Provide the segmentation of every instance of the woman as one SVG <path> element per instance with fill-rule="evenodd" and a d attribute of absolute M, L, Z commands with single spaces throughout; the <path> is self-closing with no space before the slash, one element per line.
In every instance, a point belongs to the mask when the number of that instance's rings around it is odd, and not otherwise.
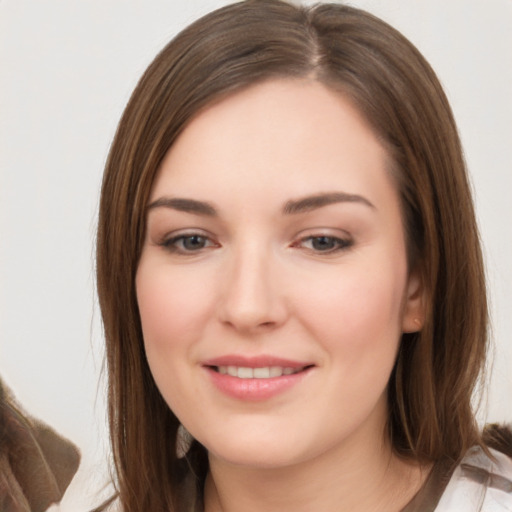
<path fill-rule="evenodd" d="M 119 502 L 123 510 L 199 510 L 212 511 L 250 510 L 482 510 L 493 500 L 512 510 L 509 488 L 512 471 L 510 459 L 487 448 L 476 424 L 470 401 L 485 360 L 487 340 L 487 305 L 479 240 L 460 144 L 448 102 L 433 72 L 417 50 L 394 29 L 363 11 L 337 5 L 321 5 L 308 9 L 274 1 L 256 0 L 232 5 L 209 14 L 178 35 L 157 57 L 141 79 L 125 111 L 110 152 L 103 183 L 98 236 L 98 289 L 105 329 L 110 386 L 109 411 Z"/>

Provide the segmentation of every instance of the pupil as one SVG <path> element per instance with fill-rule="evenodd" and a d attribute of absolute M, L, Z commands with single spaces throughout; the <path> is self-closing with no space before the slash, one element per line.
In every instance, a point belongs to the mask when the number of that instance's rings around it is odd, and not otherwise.
<path fill-rule="evenodd" d="M 328 250 L 334 248 L 335 244 L 334 238 L 322 236 L 324 237 L 315 237 L 312 242 L 313 248 L 319 250 Z"/>
<path fill-rule="evenodd" d="M 187 249 L 191 250 L 203 248 L 205 244 L 205 240 L 204 237 L 197 235 L 193 235 L 195 236 L 191 236 L 184 238 L 183 243 L 184 248 Z"/>

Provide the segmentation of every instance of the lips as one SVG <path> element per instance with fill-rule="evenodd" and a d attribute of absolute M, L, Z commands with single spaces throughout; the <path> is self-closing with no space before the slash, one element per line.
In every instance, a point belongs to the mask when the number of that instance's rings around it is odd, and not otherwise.
<path fill-rule="evenodd" d="M 221 374 L 244 379 L 250 379 L 254 378 L 263 379 L 276 378 L 285 375 L 291 375 L 299 372 L 305 369 L 305 367 L 301 367 L 297 368 L 276 366 L 256 367 L 256 368 L 240 366 L 228 366 L 217 366 L 213 368 Z"/>
<path fill-rule="evenodd" d="M 259 401 L 269 399 L 288 390 L 301 381 L 315 365 L 311 363 L 295 361 L 268 356 L 248 357 L 230 355 L 206 361 L 203 365 L 215 387 L 223 393 L 238 400 Z"/>

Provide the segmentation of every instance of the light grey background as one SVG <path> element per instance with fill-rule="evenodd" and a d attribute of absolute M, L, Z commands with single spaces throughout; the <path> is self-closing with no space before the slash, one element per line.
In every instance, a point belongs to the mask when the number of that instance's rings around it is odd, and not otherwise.
<path fill-rule="evenodd" d="M 0 0 L 0 371 L 25 407 L 79 444 L 84 457 L 81 469 L 60 510 L 79 512 L 97 503 L 96 493 L 107 478 L 106 463 L 107 444 L 104 411 L 104 383 L 99 381 L 102 359 L 102 335 L 94 294 L 94 239 L 100 179 L 108 148 L 121 112 L 141 73 L 159 49 L 179 30 L 205 12 L 229 2 L 217 0 Z M 411 39 L 433 65 L 446 89 L 458 121 L 473 182 L 491 292 L 495 356 L 488 402 L 483 403 L 481 420 L 512 421 L 512 206 L 512 0 L 360 0 L 349 2 L 381 16 Z"/>

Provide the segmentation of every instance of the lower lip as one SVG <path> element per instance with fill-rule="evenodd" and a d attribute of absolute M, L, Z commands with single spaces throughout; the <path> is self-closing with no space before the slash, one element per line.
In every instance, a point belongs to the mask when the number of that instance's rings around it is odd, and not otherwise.
<path fill-rule="evenodd" d="M 214 385 L 223 393 L 235 399 L 249 401 L 261 401 L 269 399 L 282 393 L 297 385 L 311 371 L 311 367 L 294 374 L 264 379 L 244 379 L 220 373 L 209 367 L 205 367 Z"/>

